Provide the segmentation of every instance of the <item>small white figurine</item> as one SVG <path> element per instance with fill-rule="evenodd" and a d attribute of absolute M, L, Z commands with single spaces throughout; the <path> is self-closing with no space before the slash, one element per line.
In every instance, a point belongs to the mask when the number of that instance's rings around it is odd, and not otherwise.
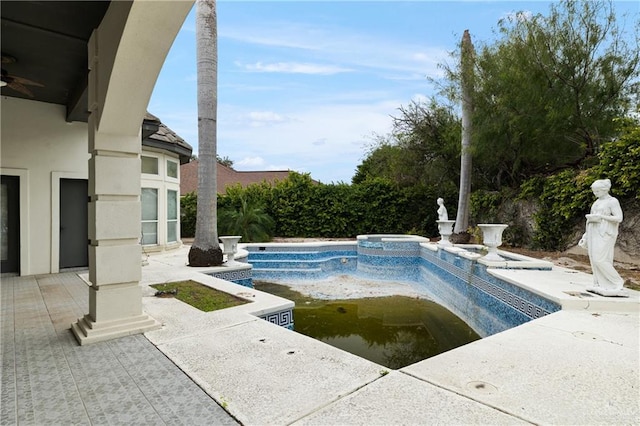
<path fill-rule="evenodd" d="M 623 288 L 624 280 L 613 267 L 614 249 L 618 233 L 618 227 L 623 219 L 623 212 L 617 199 L 608 194 L 612 184 L 609 179 L 595 180 L 591 186 L 593 193 L 597 198 L 591 207 L 590 214 L 586 214 L 586 230 L 578 245 L 588 251 L 594 282 L 593 287 L 587 288 L 587 291 L 606 296 L 615 296 L 628 297 Z"/>
<path fill-rule="evenodd" d="M 443 198 L 438 198 L 436 203 L 440 206 L 437 211 L 438 216 L 438 220 L 443 221 L 449 220 L 447 210 L 445 206 L 444 207 L 444 202 Z"/>

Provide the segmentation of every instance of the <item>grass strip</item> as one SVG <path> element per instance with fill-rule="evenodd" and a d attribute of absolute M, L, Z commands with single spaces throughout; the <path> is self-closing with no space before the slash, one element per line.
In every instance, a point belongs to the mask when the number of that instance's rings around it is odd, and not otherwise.
<path fill-rule="evenodd" d="M 204 312 L 209 312 L 249 303 L 250 302 L 230 294 L 207 286 L 191 280 L 151 285 L 152 288 L 164 293 L 165 296 L 172 296 Z M 175 291 L 175 296 L 169 294 Z"/>

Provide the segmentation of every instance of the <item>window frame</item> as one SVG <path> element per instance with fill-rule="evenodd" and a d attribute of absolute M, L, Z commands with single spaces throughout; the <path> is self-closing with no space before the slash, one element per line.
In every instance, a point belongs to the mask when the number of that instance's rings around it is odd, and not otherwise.
<path fill-rule="evenodd" d="M 140 241 L 141 245 L 146 246 L 154 246 L 159 245 L 161 239 L 159 233 L 160 212 L 158 207 L 160 199 L 158 198 L 160 193 L 159 188 L 151 187 L 142 187 L 141 190 L 140 200 L 141 206 L 141 230 Z M 144 219 L 144 203 L 143 194 L 145 190 L 154 191 L 155 193 L 155 219 Z M 153 223 L 155 224 L 155 242 L 150 242 L 146 243 L 144 236 L 145 234 L 143 225 Z"/>
<path fill-rule="evenodd" d="M 172 189 L 167 188 L 166 193 L 166 244 L 171 244 L 179 242 L 179 191 Z M 170 218 L 171 207 L 169 203 L 172 201 L 176 202 L 174 206 L 175 218 Z M 174 231 L 175 239 L 170 239 L 170 227 L 172 224 L 174 227 Z M 172 200 L 169 194 L 174 193 L 176 197 Z"/>

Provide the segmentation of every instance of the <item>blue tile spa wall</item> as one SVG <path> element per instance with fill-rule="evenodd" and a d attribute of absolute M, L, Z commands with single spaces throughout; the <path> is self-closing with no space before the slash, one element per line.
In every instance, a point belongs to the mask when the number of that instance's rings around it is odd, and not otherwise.
<path fill-rule="evenodd" d="M 333 275 L 354 273 L 357 265 L 356 244 L 340 244 L 342 245 L 310 246 L 263 246 L 255 245 L 247 247 L 248 254 L 248 261 L 253 267 L 253 278 L 262 280 L 293 279 L 322 279 Z"/>
<path fill-rule="evenodd" d="M 358 243 L 357 270 L 358 274 L 364 276 L 382 280 L 391 280 L 414 281 L 418 281 L 418 263 L 420 250 L 420 246 L 418 242 L 391 242 L 359 240 Z"/>
<path fill-rule="evenodd" d="M 436 252 L 423 248 L 421 252 L 420 281 L 436 301 L 449 309 L 464 320 L 483 337 L 497 333 L 562 309 L 559 305 L 524 289 L 498 279 L 487 273 L 486 267 L 476 262 L 442 250 Z"/>

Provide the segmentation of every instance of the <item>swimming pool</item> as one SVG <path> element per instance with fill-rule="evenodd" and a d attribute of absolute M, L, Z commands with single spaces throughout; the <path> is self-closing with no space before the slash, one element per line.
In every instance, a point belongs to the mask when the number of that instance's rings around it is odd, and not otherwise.
<path fill-rule="evenodd" d="M 356 241 L 338 242 L 245 244 L 248 254 L 247 261 L 252 264 L 252 279 L 257 280 L 282 282 L 289 281 L 294 287 L 296 282 L 322 279 L 333 275 L 346 274 L 383 280 L 399 280 L 411 282 L 423 289 L 428 297 L 453 312 L 483 337 L 497 333 L 560 310 L 560 305 L 526 289 L 502 280 L 491 274 L 491 268 L 551 269 L 551 263 L 505 252 L 501 252 L 506 261 L 483 261 L 481 253 L 482 246 L 464 246 L 442 247 L 421 237 L 390 235 L 368 235 L 359 237 Z"/>

